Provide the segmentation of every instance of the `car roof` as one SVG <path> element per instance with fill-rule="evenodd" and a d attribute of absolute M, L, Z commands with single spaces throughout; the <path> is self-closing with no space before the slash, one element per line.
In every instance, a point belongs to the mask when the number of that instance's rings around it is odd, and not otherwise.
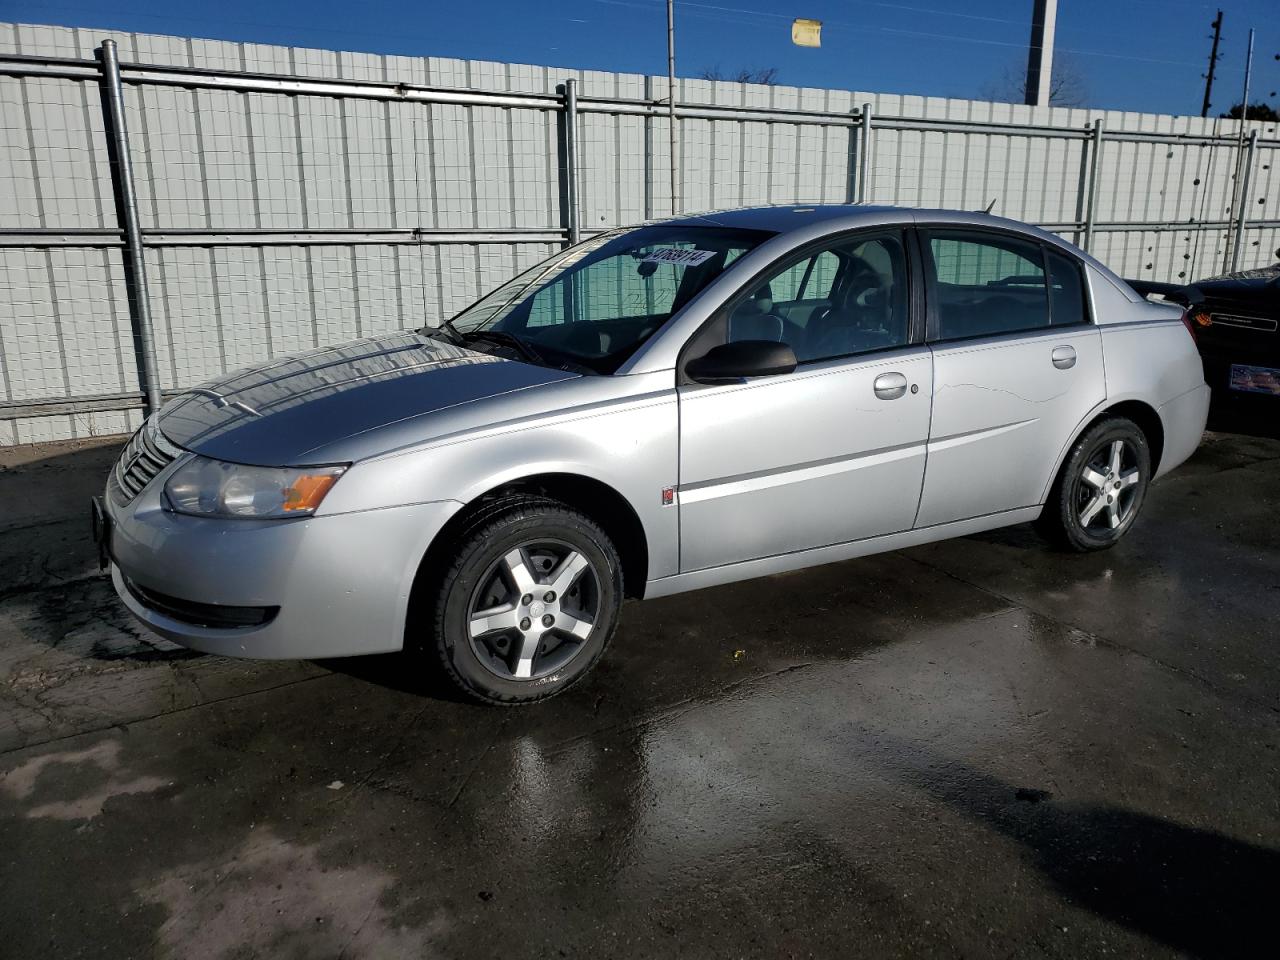
<path fill-rule="evenodd" d="M 783 233 L 809 226 L 817 222 L 845 219 L 868 223 L 901 220 L 904 208 L 889 206 L 854 204 L 833 204 L 799 205 L 792 204 L 736 208 L 698 213 L 670 219 L 664 222 L 687 226 L 709 225 Z"/>
<path fill-rule="evenodd" d="M 854 203 L 850 204 L 799 204 L 746 207 L 704 212 L 667 219 L 659 222 L 688 226 L 707 225 L 768 231 L 783 234 L 828 221 L 832 231 L 853 227 L 881 223 L 919 222 L 924 223 L 953 223 L 959 225 L 987 225 L 996 228 L 1039 235 L 1054 236 L 1032 225 L 980 211 L 965 211 Z"/>
<path fill-rule="evenodd" d="M 795 231 L 821 229 L 831 233 L 871 226 L 910 223 L 993 228 L 1045 241 L 1066 251 L 1100 271 L 1130 300 L 1138 303 L 1142 299 L 1117 275 L 1093 256 L 1061 237 L 1034 225 L 984 212 L 855 203 L 851 204 L 772 205 L 719 210 L 677 217 L 660 222 L 691 226 L 715 226 L 769 231 L 781 236 Z"/>

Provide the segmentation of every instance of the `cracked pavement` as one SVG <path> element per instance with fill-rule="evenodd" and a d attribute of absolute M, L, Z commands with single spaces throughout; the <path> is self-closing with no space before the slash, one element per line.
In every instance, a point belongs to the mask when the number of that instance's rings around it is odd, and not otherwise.
<path fill-rule="evenodd" d="M 457 701 L 434 675 L 401 656 L 295 663 L 238 661 L 193 654 L 133 624 L 96 568 L 85 501 L 99 489 L 119 444 L 103 440 L 0 450 L 0 903 L 5 957 L 392 957 L 1256 956 L 1267 941 L 1280 867 L 1280 439 L 1213 432 L 1192 461 L 1153 488 L 1136 528 L 1115 551 L 1083 558 L 1052 552 L 1023 527 L 625 607 L 619 634 L 595 674 L 565 695 L 528 710 L 492 710 Z"/>

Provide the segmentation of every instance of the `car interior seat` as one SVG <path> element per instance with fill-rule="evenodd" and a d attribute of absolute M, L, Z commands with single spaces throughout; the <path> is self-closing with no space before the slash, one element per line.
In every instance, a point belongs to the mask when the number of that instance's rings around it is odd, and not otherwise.
<path fill-rule="evenodd" d="M 896 290 L 890 279 L 883 276 L 862 258 L 850 256 L 830 297 L 830 306 L 813 311 L 807 327 L 804 349 L 805 357 L 809 359 L 847 355 L 905 342 L 906 310 L 901 291 Z"/>
<path fill-rule="evenodd" d="M 789 344 L 795 347 L 801 338 L 802 328 L 774 312 L 774 303 L 771 286 L 767 283 L 760 287 L 729 316 L 727 341 L 762 340 Z"/>

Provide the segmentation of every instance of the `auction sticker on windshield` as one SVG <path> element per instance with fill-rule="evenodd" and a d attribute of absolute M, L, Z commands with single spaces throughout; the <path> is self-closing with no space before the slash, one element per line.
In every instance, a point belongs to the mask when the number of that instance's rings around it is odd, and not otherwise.
<path fill-rule="evenodd" d="M 654 262 L 690 266 L 696 266 L 716 255 L 716 251 L 710 251 L 694 249 L 685 250 L 670 248 L 660 248 L 650 252 L 642 258 L 642 262 Z"/>

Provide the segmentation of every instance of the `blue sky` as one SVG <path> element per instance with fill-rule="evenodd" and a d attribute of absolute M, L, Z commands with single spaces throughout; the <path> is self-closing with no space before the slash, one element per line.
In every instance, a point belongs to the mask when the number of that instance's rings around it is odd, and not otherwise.
<path fill-rule="evenodd" d="M 665 0 L 482 0 L 357 2 L 353 0 L 219 0 L 215 3 L 139 0 L 0 0 L 0 19 L 409 55 L 433 55 L 665 74 Z M 707 68 L 777 67 L 781 83 L 939 96 L 979 97 L 1008 70 L 1022 69 L 1032 0 L 700 0 L 677 0 L 677 73 L 694 77 Z M 1199 113 L 1214 4 L 1168 0 L 1060 0 L 1057 49 L 1083 79 L 1089 106 L 1150 112 Z M 1225 10 L 1223 54 L 1213 100 L 1217 111 L 1239 100 L 1248 27 L 1257 27 L 1253 96 L 1280 106 L 1280 9 L 1277 0 L 1221 0 Z M 799 15 L 824 20 L 823 47 L 817 51 L 790 44 L 790 19 Z"/>

